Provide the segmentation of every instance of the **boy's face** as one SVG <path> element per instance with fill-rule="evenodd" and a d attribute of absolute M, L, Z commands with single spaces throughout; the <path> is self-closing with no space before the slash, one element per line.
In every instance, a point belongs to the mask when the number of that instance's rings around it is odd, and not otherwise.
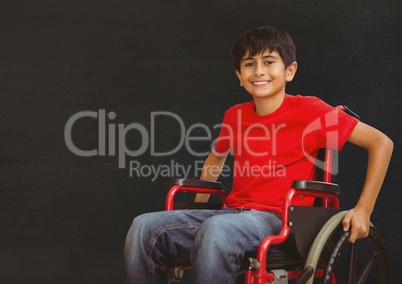
<path fill-rule="evenodd" d="M 286 83 L 292 81 L 297 69 L 297 64 L 295 61 L 286 68 L 281 57 L 277 51 L 266 51 L 264 52 L 251 57 L 248 52 L 244 55 L 240 63 L 240 72 L 236 70 L 236 74 L 240 81 L 240 85 L 244 87 L 253 97 L 254 99 L 271 97 L 285 95 L 285 89 Z"/>

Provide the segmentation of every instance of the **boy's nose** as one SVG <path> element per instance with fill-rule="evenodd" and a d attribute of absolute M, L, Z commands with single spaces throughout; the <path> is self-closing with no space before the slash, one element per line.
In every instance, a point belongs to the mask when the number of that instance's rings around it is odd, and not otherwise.
<path fill-rule="evenodd" d="M 255 76 L 261 76 L 265 74 L 263 66 L 260 64 L 256 64 L 255 67 Z"/>

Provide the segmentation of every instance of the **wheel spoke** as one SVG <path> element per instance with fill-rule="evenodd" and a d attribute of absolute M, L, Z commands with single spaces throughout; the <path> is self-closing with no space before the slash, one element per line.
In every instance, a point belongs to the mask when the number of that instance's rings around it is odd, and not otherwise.
<path fill-rule="evenodd" d="M 375 263 L 378 252 L 374 252 L 370 258 L 364 266 L 362 270 L 356 283 L 359 284 L 363 284 L 365 283 L 368 276 Z"/>
<path fill-rule="evenodd" d="M 354 244 L 350 244 L 349 249 L 349 256 L 348 275 L 348 282 L 346 283 L 352 284 L 356 283 L 356 271 L 357 253 L 357 247 L 356 243 L 352 243 Z"/>

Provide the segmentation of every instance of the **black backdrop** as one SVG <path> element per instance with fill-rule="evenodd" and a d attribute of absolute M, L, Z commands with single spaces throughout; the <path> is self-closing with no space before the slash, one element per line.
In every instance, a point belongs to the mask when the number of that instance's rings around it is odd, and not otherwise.
<path fill-rule="evenodd" d="M 0 165 L 1 169 L 0 226 L 0 282 L 6 283 L 122 283 L 124 279 L 122 253 L 125 236 L 133 217 L 144 212 L 162 209 L 171 172 L 157 178 L 130 176 L 129 161 L 145 166 L 176 164 L 191 167 L 194 176 L 194 161 L 202 161 L 204 157 L 197 157 L 183 147 L 174 155 L 159 157 L 151 154 L 151 142 L 144 144 L 138 130 L 129 131 L 126 138 L 127 148 L 134 150 L 144 145 L 149 147 L 139 157 L 127 157 L 124 170 L 118 166 L 119 158 L 108 151 L 103 156 L 81 157 L 71 152 L 66 145 L 64 133 L 67 122 L 73 115 L 83 111 L 114 113 L 116 117 L 106 118 L 106 125 L 142 126 L 149 132 L 151 127 L 151 114 L 161 110 L 181 117 L 186 129 L 200 122 L 211 128 L 221 121 L 224 110 L 230 106 L 251 99 L 238 85 L 230 55 L 231 45 L 241 32 L 254 26 L 273 25 L 286 29 L 296 41 L 299 69 L 295 79 L 288 87 L 287 92 L 318 96 L 333 105 L 346 104 L 360 114 L 363 120 L 387 133 L 395 141 L 395 150 L 391 166 L 372 219 L 383 234 L 389 246 L 395 267 L 396 280 L 402 279 L 398 266 L 402 263 L 399 225 L 401 194 L 399 183 L 401 132 L 400 128 L 402 65 L 401 2 L 396 0 L 370 1 L 191 1 L 185 0 L 163 1 L 23 1 L 0 1 L 0 61 L 1 130 Z M 342 202 L 344 208 L 350 208 L 356 201 L 363 182 L 366 152 L 347 144 L 341 158 L 341 172 L 336 178 L 343 189 Z M 178 121 L 172 116 L 155 116 L 154 148 L 158 151 L 173 149 L 178 143 L 181 132 Z M 98 149 L 99 119 L 86 117 L 73 124 L 72 140 L 82 150 Z M 208 152 L 210 145 L 208 141 L 192 141 L 191 147 Z M 230 178 L 221 178 L 226 188 L 230 188 Z M 200 135 L 206 132 L 198 129 Z"/>

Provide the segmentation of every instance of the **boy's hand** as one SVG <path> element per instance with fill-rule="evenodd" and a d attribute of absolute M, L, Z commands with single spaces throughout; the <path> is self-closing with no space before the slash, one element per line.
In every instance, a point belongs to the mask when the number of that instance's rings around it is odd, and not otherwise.
<path fill-rule="evenodd" d="M 351 234 L 349 238 L 349 242 L 354 243 L 358 239 L 362 238 L 366 238 L 369 234 L 370 226 L 370 213 L 369 213 L 362 209 L 356 207 L 348 211 L 344 218 L 342 222 L 344 231 L 351 229 Z"/>

